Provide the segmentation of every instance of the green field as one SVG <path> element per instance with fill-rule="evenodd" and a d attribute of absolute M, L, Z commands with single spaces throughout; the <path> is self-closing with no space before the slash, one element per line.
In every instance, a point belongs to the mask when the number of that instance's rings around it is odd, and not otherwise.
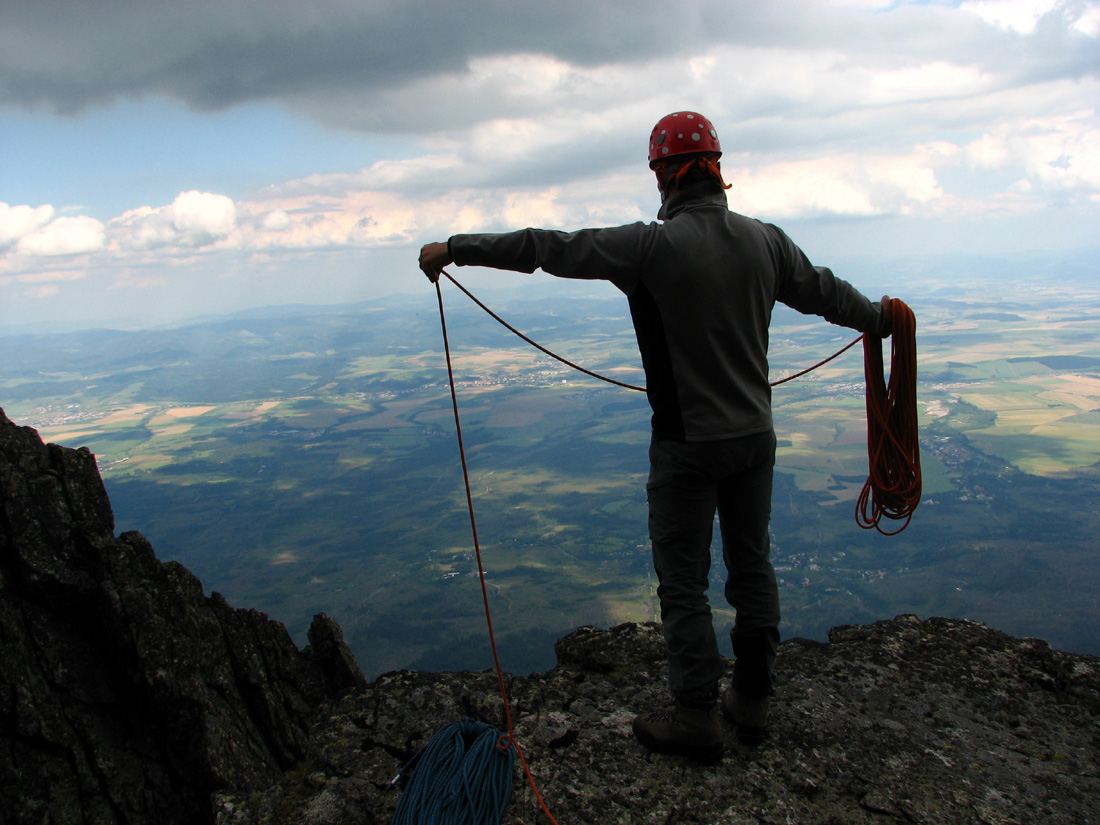
<path fill-rule="evenodd" d="M 140 529 L 164 558 L 178 559 L 235 605 L 259 608 L 285 622 L 300 642 L 314 612 L 338 618 L 365 671 L 488 667 L 484 616 L 434 306 L 393 305 L 213 322 L 172 330 L 5 338 L 0 404 L 14 421 L 38 428 L 44 439 L 95 451 L 121 529 Z M 859 346 L 818 372 L 777 388 L 773 397 L 779 450 L 773 521 L 773 552 L 784 596 L 784 634 L 821 637 L 829 626 L 910 613 L 974 617 L 1016 634 L 1040 636 L 1061 647 L 1100 654 L 1100 564 L 1096 552 L 1100 467 L 1100 296 L 1077 291 L 988 296 L 986 288 L 945 298 L 932 290 L 909 301 L 917 315 L 924 500 L 908 530 L 892 539 L 858 528 L 852 512 L 867 472 L 862 360 Z M 648 409 L 643 395 L 583 377 L 521 343 L 475 309 L 460 304 L 448 312 L 458 394 L 490 601 L 505 667 L 517 673 L 553 665 L 552 641 L 578 625 L 655 619 L 656 601 L 646 536 Z M 643 381 L 624 301 L 592 296 L 555 301 L 510 299 L 499 309 L 537 340 L 585 366 L 637 384 Z M 837 350 L 855 334 L 782 309 L 773 321 L 772 373 L 780 378 Z M 722 602 L 718 561 L 711 600 L 720 621 L 732 620 Z"/>

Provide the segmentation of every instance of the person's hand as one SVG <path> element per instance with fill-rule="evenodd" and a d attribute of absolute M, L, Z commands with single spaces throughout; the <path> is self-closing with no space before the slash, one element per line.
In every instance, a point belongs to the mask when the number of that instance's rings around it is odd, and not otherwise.
<path fill-rule="evenodd" d="M 887 295 L 883 295 L 880 300 L 880 304 L 888 320 L 888 331 L 882 337 L 889 337 L 892 333 L 892 304 L 892 299 Z"/>
<path fill-rule="evenodd" d="M 453 262 L 450 256 L 447 242 L 434 242 L 426 244 L 422 247 L 419 258 L 419 266 L 431 282 L 435 284 L 438 280 L 442 269 Z"/>

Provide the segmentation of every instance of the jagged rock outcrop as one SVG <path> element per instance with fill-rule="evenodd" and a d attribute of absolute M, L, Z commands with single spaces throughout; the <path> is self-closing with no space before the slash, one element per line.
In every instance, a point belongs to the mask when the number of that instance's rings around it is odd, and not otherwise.
<path fill-rule="evenodd" d="M 207 599 L 197 578 L 179 564 L 158 562 L 150 545 L 138 532 L 114 536 L 113 514 L 91 453 L 43 444 L 33 429 L 16 427 L 0 413 L 0 823 L 23 824 L 199 823 L 212 821 L 211 795 L 216 791 L 268 786 L 306 755 L 310 723 L 318 708 L 364 681 L 334 621 L 318 614 L 309 633 L 311 646 L 300 652 L 282 625 L 253 610 L 233 610 L 218 593 Z"/>
<path fill-rule="evenodd" d="M 632 716 L 667 703 L 661 635 L 658 626 L 626 624 L 609 630 L 581 628 L 557 643 L 558 666 L 547 672 L 508 680 L 516 734 L 551 813 L 562 825 L 645 825 L 649 823 L 849 825 L 898 822 L 1074 825 L 1100 821 L 1100 659 L 1055 651 L 1039 640 L 1013 638 L 972 621 L 902 617 L 868 626 L 835 628 L 828 644 L 793 639 L 782 645 L 771 737 L 758 749 L 740 749 L 728 729 L 729 752 L 718 766 L 702 766 L 675 756 L 647 755 L 631 736 Z M 386 788 L 404 762 L 441 727 L 469 716 L 502 728 L 501 705 L 495 674 L 395 672 L 346 697 L 314 729 L 307 760 L 275 787 L 247 802 L 230 796 L 221 800 L 219 822 L 310 825 L 378 825 L 389 822 L 401 792 Z M 504 823 L 546 823 L 517 763 L 514 791 Z"/>
<path fill-rule="evenodd" d="M 222 825 L 379 825 L 389 822 L 401 792 L 387 787 L 404 763 L 442 727 L 468 717 L 504 728 L 496 674 L 394 672 L 366 685 L 334 622 L 320 615 L 310 630 L 310 646 L 299 652 L 282 626 L 255 611 L 231 609 L 220 596 L 204 597 L 199 581 L 179 564 L 157 562 L 149 543 L 134 532 L 115 538 L 109 503 L 89 452 L 43 445 L 33 430 L 16 427 L 0 415 L 0 823 L 198 823 L 215 820 Z M 661 630 L 654 624 L 579 629 L 558 642 L 555 669 L 507 681 L 516 736 L 551 812 L 562 825 L 791 823 L 823 825 L 900 822 L 1075 825 L 1100 821 L 1100 659 L 1053 650 L 1040 640 L 1013 638 L 976 622 L 903 616 L 868 626 L 835 628 L 828 644 L 795 639 L 782 644 L 771 737 L 753 751 L 731 745 L 722 763 L 704 767 L 678 757 L 647 755 L 630 735 L 632 717 L 667 703 Z M 518 764 L 505 823 L 545 823 Z"/>

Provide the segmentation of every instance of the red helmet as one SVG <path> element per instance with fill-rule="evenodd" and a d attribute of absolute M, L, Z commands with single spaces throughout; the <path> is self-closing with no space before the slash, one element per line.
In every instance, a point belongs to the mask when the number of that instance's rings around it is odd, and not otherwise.
<path fill-rule="evenodd" d="M 680 155 L 700 153 L 714 153 L 716 157 L 721 155 L 721 149 L 715 128 L 704 116 L 694 112 L 683 111 L 666 115 L 652 129 L 649 145 L 649 162 L 651 169 L 658 161 Z"/>

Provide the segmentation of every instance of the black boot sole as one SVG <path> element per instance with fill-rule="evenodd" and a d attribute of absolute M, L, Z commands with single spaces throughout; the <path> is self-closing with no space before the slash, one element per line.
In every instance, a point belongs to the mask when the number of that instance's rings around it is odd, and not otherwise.
<path fill-rule="evenodd" d="M 712 764 L 722 760 L 724 753 L 724 744 L 719 742 L 711 745 L 701 746 L 663 742 L 651 736 L 648 731 L 634 726 L 633 730 L 635 737 L 648 752 L 683 756 L 703 764 Z"/>
<path fill-rule="evenodd" d="M 738 724 L 732 711 L 725 701 L 721 701 L 720 706 L 723 717 L 735 727 L 737 739 L 740 745 L 747 747 L 756 747 L 762 744 L 768 736 L 768 730 L 767 726 L 762 727 Z"/>
<path fill-rule="evenodd" d="M 738 741 L 742 746 L 749 747 L 756 747 L 762 744 L 768 736 L 768 731 L 766 727 L 761 727 L 738 725 L 736 727 L 736 734 Z"/>

